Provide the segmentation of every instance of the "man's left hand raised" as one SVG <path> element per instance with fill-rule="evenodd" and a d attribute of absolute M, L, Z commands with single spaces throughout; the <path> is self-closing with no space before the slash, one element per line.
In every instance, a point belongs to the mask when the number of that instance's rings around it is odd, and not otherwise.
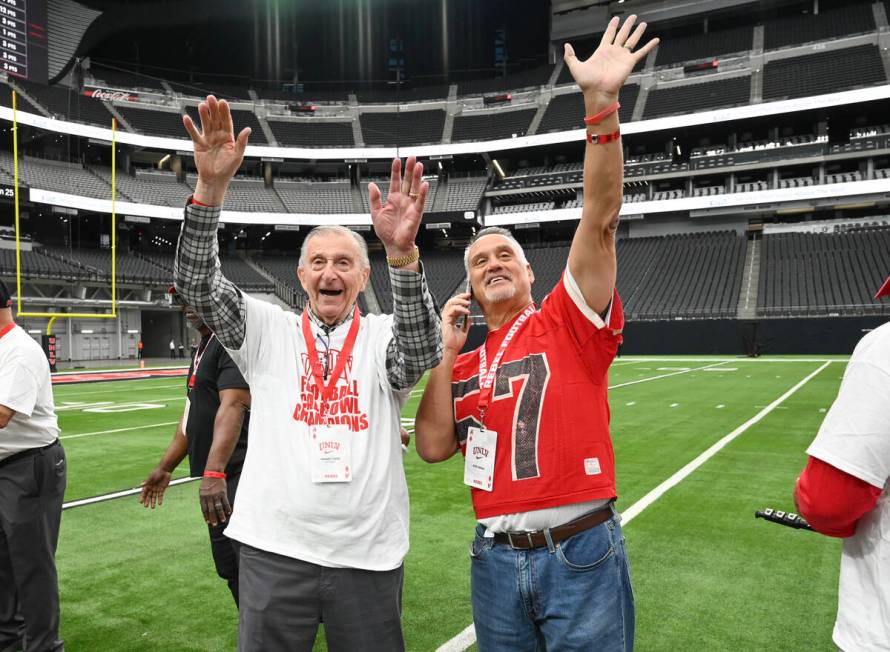
<path fill-rule="evenodd" d="M 401 174 L 401 159 L 393 159 L 389 192 L 385 203 L 382 202 L 382 194 L 376 183 L 371 183 L 368 188 L 372 222 L 377 236 L 383 244 L 387 256 L 393 258 L 411 256 L 415 250 L 415 239 L 422 217 L 429 188 L 429 183 L 422 180 L 423 164 L 416 162 L 416 158 L 412 156 L 406 160 L 404 178 Z M 416 263 L 404 267 L 404 269 L 420 271 Z"/>
<path fill-rule="evenodd" d="M 193 142 L 195 163 L 198 171 L 198 180 L 195 187 L 194 199 L 203 204 L 214 206 L 222 205 L 226 190 L 230 181 L 240 166 L 243 159 L 251 129 L 245 126 L 235 139 L 232 117 L 228 103 L 224 100 L 218 100 L 211 94 L 197 106 L 201 123 L 200 133 L 189 115 L 183 115 L 183 123 Z"/>

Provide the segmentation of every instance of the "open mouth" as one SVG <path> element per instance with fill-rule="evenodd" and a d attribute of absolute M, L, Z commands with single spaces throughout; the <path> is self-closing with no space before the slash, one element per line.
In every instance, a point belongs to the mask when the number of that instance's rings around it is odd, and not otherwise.
<path fill-rule="evenodd" d="M 493 276 L 487 280 L 486 285 L 489 286 L 502 282 L 508 282 L 509 278 L 507 276 L 497 275 Z"/>
<path fill-rule="evenodd" d="M 343 294 L 343 290 L 320 289 L 319 291 L 321 295 L 331 297 L 337 297 Z"/>

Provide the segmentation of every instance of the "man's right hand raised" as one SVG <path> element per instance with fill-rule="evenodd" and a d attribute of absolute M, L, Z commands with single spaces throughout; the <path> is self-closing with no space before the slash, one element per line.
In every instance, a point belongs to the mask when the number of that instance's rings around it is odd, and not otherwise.
<path fill-rule="evenodd" d="M 201 124 L 200 133 L 189 115 L 183 115 L 183 123 L 194 144 L 194 157 L 198 175 L 194 196 L 195 201 L 211 206 L 221 206 L 229 183 L 241 164 L 251 130 L 246 126 L 235 139 L 230 107 L 225 100 L 218 100 L 210 94 L 198 107 Z"/>

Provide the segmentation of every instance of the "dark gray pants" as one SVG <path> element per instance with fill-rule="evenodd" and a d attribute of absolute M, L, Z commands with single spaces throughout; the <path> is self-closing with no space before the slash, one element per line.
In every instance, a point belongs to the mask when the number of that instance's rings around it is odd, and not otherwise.
<path fill-rule="evenodd" d="M 329 652 L 401 652 L 405 649 L 401 626 L 401 599 L 403 579 L 403 566 L 391 571 L 374 571 L 325 567 L 240 545 L 240 607 L 239 652 L 308 652 L 312 650 L 319 623 L 323 623 Z"/>
<path fill-rule="evenodd" d="M 43 652 L 64 650 L 59 636 L 59 598 L 55 558 L 67 472 L 64 450 L 58 442 L 51 446 L 0 465 L 0 649 L 22 639 L 24 652 Z"/>
<path fill-rule="evenodd" d="M 220 577 L 226 581 L 237 607 L 239 603 L 238 572 L 238 548 L 240 544 L 236 541 L 222 534 L 228 525 L 228 521 L 214 526 L 208 524 L 209 535 L 212 555 L 217 573 Z M 230 505 L 234 508 L 238 483 L 241 475 L 236 475 L 227 479 L 227 494 Z"/>

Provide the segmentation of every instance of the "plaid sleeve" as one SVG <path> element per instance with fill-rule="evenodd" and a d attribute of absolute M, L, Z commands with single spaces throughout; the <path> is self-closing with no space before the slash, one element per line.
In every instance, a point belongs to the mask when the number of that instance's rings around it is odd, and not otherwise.
<path fill-rule="evenodd" d="M 221 209 L 217 207 L 202 206 L 189 203 L 185 210 L 185 216 L 178 243 L 174 265 L 174 279 L 175 287 L 215 333 L 219 341 L 229 349 L 240 349 L 245 337 L 245 314 L 244 299 L 240 290 L 222 274 L 218 254 L 217 227 Z"/>
<path fill-rule="evenodd" d="M 397 390 L 407 389 L 416 384 L 425 372 L 439 364 L 442 357 L 442 346 L 440 332 L 441 320 L 432 295 L 428 288 L 424 274 L 389 267 L 394 306 L 393 338 L 388 346 L 386 360 L 387 375 L 391 386 Z"/>

